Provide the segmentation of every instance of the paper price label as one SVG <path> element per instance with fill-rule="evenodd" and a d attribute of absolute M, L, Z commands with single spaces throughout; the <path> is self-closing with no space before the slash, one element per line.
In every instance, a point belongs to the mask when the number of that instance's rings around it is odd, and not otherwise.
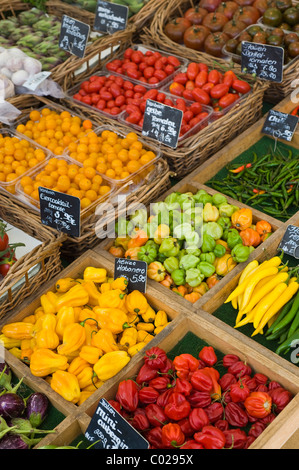
<path fill-rule="evenodd" d="M 25 82 L 24 82 L 23 86 L 29 89 L 30 90 L 34 91 L 39 87 L 42 82 L 48 78 L 51 74 L 51 72 L 43 71 L 41 72 L 36 74 L 31 77 Z"/>

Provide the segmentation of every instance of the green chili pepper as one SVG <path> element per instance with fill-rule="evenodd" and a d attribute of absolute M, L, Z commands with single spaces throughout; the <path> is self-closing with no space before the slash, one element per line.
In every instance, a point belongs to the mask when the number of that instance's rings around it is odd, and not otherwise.
<path fill-rule="evenodd" d="M 289 311 L 279 323 L 272 329 L 273 333 L 278 332 L 276 331 L 281 331 L 284 326 L 289 325 L 293 320 L 299 308 L 299 291 L 298 291 L 294 299 L 294 301 Z"/>
<path fill-rule="evenodd" d="M 289 337 L 283 342 L 279 345 L 275 352 L 279 355 L 286 354 L 292 345 L 293 341 L 299 341 L 299 330 L 298 330 L 294 332 L 293 335 Z"/>
<path fill-rule="evenodd" d="M 281 310 L 277 318 L 267 330 L 265 334 L 265 337 L 269 336 L 273 331 L 274 329 L 286 315 L 290 310 L 294 302 L 295 298 L 294 297 L 288 301 Z"/>

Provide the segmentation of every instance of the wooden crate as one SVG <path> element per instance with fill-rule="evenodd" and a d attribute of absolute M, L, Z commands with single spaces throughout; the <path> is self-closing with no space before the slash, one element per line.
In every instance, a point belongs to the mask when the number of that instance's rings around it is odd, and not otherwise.
<path fill-rule="evenodd" d="M 266 251 L 272 246 L 279 235 L 278 230 L 283 227 L 283 223 L 252 208 L 253 220 L 254 225 L 259 220 L 267 220 L 271 225 L 274 232 L 268 240 L 258 246 L 250 255 L 247 261 L 243 263 L 240 263 L 217 284 L 205 294 L 193 305 L 179 295 L 171 291 L 157 282 L 150 279 L 148 279 L 149 285 L 154 284 L 156 289 L 162 294 L 166 292 L 172 300 L 180 305 L 189 306 L 190 309 L 194 308 L 199 308 L 208 294 L 212 297 L 216 291 L 227 284 L 230 280 L 235 278 L 244 268 L 250 261 Z M 160 201 L 164 200 L 167 195 L 173 192 L 177 191 L 182 193 L 191 191 L 194 195 L 199 189 L 203 189 L 212 195 L 218 192 L 197 182 L 189 183 L 189 177 L 187 177 L 168 190 L 168 191 L 152 202 Z M 93 249 L 97 253 L 99 253 L 113 262 L 114 258 L 109 252 L 109 248 L 113 245 L 114 239 L 106 239 Z M 229 197 L 227 197 L 228 203 L 242 207 L 249 207 Z"/>
<path fill-rule="evenodd" d="M 0 284 L 0 318 L 9 318 L 17 307 L 21 305 L 25 300 L 37 290 L 39 286 L 59 273 L 62 268 L 60 257 L 60 249 L 65 236 L 57 233 L 47 227 L 41 225 L 39 218 L 22 208 L 12 202 L 9 196 L 4 196 L 0 194 L 0 218 L 12 225 L 21 230 L 26 234 L 41 241 L 40 245 L 34 248 L 26 254 L 19 258 L 17 262 L 12 266 L 7 274 Z"/>
<path fill-rule="evenodd" d="M 294 398 L 254 442 L 249 449 L 279 449 L 283 447 L 288 448 L 291 442 L 292 448 L 299 448 L 298 443 L 293 439 L 298 427 L 299 409 L 299 383 L 298 370 L 295 366 L 286 368 L 284 360 L 279 360 L 270 352 L 262 348 L 256 348 L 251 339 L 246 339 L 225 327 L 210 316 L 202 312 L 195 313 L 185 309 L 181 309 L 180 316 L 154 339 L 151 344 L 158 346 L 168 352 L 187 334 L 191 332 L 199 338 L 211 345 L 224 354 L 236 354 L 250 365 L 254 371 L 267 375 L 271 380 L 275 380 L 294 394 Z M 125 379 L 134 377 L 143 363 L 142 354 L 138 353 L 115 379 L 103 385 L 99 391 L 83 403 L 73 417 L 69 416 L 57 429 L 62 431 L 55 434 L 51 434 L 45 437 L 41 443 L 36 446 L 45 445 L 64 445 L 70 442 L 85 432 L 101 398 L 109 400 L 114 398 L 120 381 Z"/>
<path fill-rule="evenodd" d="M 13 313 L 9 318 L 0 318 L 0 331 L 5 324 L 17 321 L 21 321 L 28 315 L 32 314 L 40 304 L 40 300 L 41 295 L 49 291 L 55 292 L 55 284 L 59 279 L 67 277 L 78 278 L 82 276 L 85 268 L 91 266 L 105 268 L 110 276 L 113 276 L 114 268 L 114 264 L 110 261 L 100 255 L 95 253 L 91 250 L 89 250 L 79 258 L 68 266 L 56 276 L 39 287 L 30 298 L 24 299 L 21 305 L 15 309 Z M 148 285 L 147 290 L 145 295 L 149 303 L 156 311 L 163 310 L 167 313 L 170 323 L 164 329 L 169 329 L 170 324 L 175 324 L 181 312 L 177 310 L 175 304 L 172 305 L 167 302 L 167 295 L 158 295 L 153 285 Z M 24 375 L 32 381 L 37 380 L 42 382 L 48 396 L 53 396 L 60 402 L 62 398 L 57 393 L 53 391 L 48 383 L 43 379 L 37 378 L 32 375 L 28 366 L 22 363 L 20 363 Z M 123 372 L 122 371 L 110 380 L 110 382 L 117 380 Z M 95 390 L 95 399 L 100 393 L 100 389 Z M 12 354 L 7 351 L 8 359 L 11 359 Z M 77 406 L 74 405 L 72 408 L 79 409 L 83 405 Z M 104 386 L 109 385 L 109 381 L 107 381 Z M 136 360 L 134 355 L 131 361 Z M 72 404 L 66 402 L 68 407 Z"/>

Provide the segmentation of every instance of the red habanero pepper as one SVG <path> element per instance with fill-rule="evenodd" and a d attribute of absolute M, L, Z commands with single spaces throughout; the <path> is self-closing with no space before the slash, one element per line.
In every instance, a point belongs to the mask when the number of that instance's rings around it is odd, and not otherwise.
<path fill-rule="evenodd" d="M 199 353 L 198 357 L 208 366 L 213 366 L 217 361 L 217 357 L 214 348 L 211 346 L 204 346 Z"/>
<path fill-rule="evenodd" d="M 190 373 L 194 372 L 198 368 L 199 362 L 195 357 L 190 354 L 186 353 L 184 353 L 175 357 L 172 363 L 172 365 L 175 371 L 176 371 L 176 375 L 181 378 L 188 378 L 189 374 Z"/>
<path fill-rule="evenodd" d="M 211 377 L 202 372 L 203 370 L 204 369 L 200 369 L 193 372 L 193 373 L 190 380 L 192 385 L 194 389 L 198 391 L 211 393 L 213 390 L 213 382 Z"/>
<path fill-rule="evenodd" d="M 253 436 L 247 436 L 247 439 L 244 447 L 242 448 L 244 449 L 248 449 L 255 440 L 256 438 Z"/>
<path fill-rule="evenodd" d="M 108 402 L 116 411 L 120 412 L 121 410 L 121 406 L 119 402 L 115 400 L 109 400 Z"/>
<path fill-rule="evenodd" d="M 168 421 L 167 417 L 162 408 L 156 404 L 150 404 L 145 407 L 145 409 L 146 415 L 151 425 L 155 427 L 160 426 L 162 426 L 168 422 Z"/>
<path fill-rule="evenodd" d="M 250 429 L 248 432 L 248 436 L 253 436 L 256 438 L 263 432 L 266 427 L 266 425 L 260 421 L 258 421 L 252 424 Z"/>
<path fill-rule="evenodd" d="M 243 449 L 244 445 L 246 444 L 247 438 L 246 432 L 240 429 L 241 428 L 235 428 L 237 429 L 232 429 L 224 431 L 223 430 L 226 439 L 225 448 L 239 449 Z"/>
<path fill-rule="evenodd" d="M 187 440 L 180 448 L 181 449 L 204 449 L 204 448 L 201 444 L 197 443 L 194 439 L 189 439 L 191 440 Z"/>
<path fill-rule="evenodd" d="M 150 423 L 147 417 L 145 411 L 144 413 L 138 412 L 136 413 L 135 411 L 133 418 L 130 422 L 131 425 L 136 429 L 141 432 L 143 432 L 149 429 L 150 427 Z"/>
<path fill-rule="evenodd" d="M 169 398 L 173 392 L 173 390 L 174 389 L 170 388 L 164 391 L 165 392 L 160 393 L 159 397 L 157 399 L 156 404 L 164 409 L 169 400 Z"/>
<path fill-rule="evenodd" d="M 240 361 L 240 359 L 237 355 L 231 354 L 227 354 L 223 356 L 222 362 L 224 367 L 228 369 L 230 366 L 236 362 Z"/>
<path fill-rule="evenodd" d="M 219 429 L 213 426 L 209 425 L 203 428 L 202 431 L 195 433 L 194 436 L 195 441 L 203 445 L 205 449 L 221 449 L 224 447 L 226 440 L 224 433 Z"/>
<path fill-rule="evenodd" d="M 185 436 L 182 431 L 180 427 L 177 423 L 168 423 L 162 427 L 162 445 L 168 448 L 174 447 L 178 447 L 184 443 L 185 441 Z"/>
<path fill-rule="evenodd" d="M 221 378 L 219 379 L 219 383 L 221 387 L 222 390 L 225 391 L 229 390 L 232 385 L 236 383 L 237 383 L 237 379 L 234 375 L 230 373 L 225 373 L 227 374 L 223 374 Z"/>
<path fill-rule="evenodd" d="M 263 418 L 260 418 L 259 421 L 266 425 L 270 424 L 275 418 L 276 416 L 272 411 L 270 414 Z"/>
<path fill-rule="evenodd" d="M 250 390 L 246 384 L 241 381 L 243 380 L 238 380 L 240 381 L 236 383 L 231 385 L 229 393 L 232 400 L 232 402 L 237 403 L 245 401 L 245 399 L 249 396 L 250 392 Z"/>
<path fill-rule="evenodd" d="M 144 359 L 144 363 L 153 369 L 158 370 L 164 366 L 167 358 L 166 353 L 164 350 L 158 347 L 153 347 L 146 351 Z"/>
<path fill-rule="evenodd" d="M 181 427 L 182 432 L 184 433 L 185 437 L 193 437 L 194 431 L 194 429 L 192 428 L 190 423 L 188 417 L 186 417 L 176 423 Z"/>
<path fill-rule="evenodd" d="M 280 413 L 291 400 L 293 397 L 292 393 L 282 387 L 278 388 L 276 388 L 269 391 L 268 393 L 272 399 L 272 405 L 273 409 L 276 414 Z"/>
<path fill-rule="evenodd" d="M 137 383 L 139 384 L 146 383 L 155 378 L 158 376 L 158 371 L 154 369 L 153 369 L 146 364 L 143 364 L 139 370 L 136 380 Z"/>
<path fill-rule="evenodd" d="M 221 419 L 217 420 L 214 424 L 214 426 L 223 431 L 225 431 L 229 429 L 229 425 L 227 421 L 223 419 Z"/>
<path fill-rule="evenodd" d="M 149 382 L 149 386 L 153 387 L 155 389 L 160 393 L 161 393 L 169 389 L 170 387 L 170 378 L 165 376 L 161 376 L 153 379 Z"/>
<path fill-rule="evenodd" d="M 271 396 L 267 393 L 261 392 L 253 392 L 245 399 L 244 405 L 249 415 L 250 415 L 256 418 L 263 418 L 270 414 L 272 405 L 272 400 Z"/>
<path fill-rule="evenodd" d="M 244 375 L 246 376 L 242 376 L 239 380 L 242 380 L 242 383 L 248 387 L 251 392 L 256 390 L 257 385 L 256 381 L 254 377 L 250 377 L 249 375 Z"/>
<path fill-rule="evenodd" d="M 171 376 L 173 372 L 173 368 L 172 361 L 171 359 L 167 358 L 165 363 L 164 366 L 165 367 L 160 368 L 159 372 L 165 374 L 169 374 Z"/>
<path fill-rule="evenodd" d="M 258 385 L 261 384 L 266 385 L 268 381 L 269 380 L 267 376 L 261 373 L 255 373 L 253 377 L 256 381 L 256 382 Z"/>
<path fill-rule="evenodd" d="M 219 420 L 219 419 L 223 419 L 224 413 L 223 405 L 219 402 L 212 402 L 210 405 L 205 408 L 205 410 L 208 416 L 209 421 L 213 424 Z"/>
<path fill-rule="evenodd" d="M 131 412 L 136 410 L 138 406 L 138 386 L 132 379 L 127 379 L 122 381 L 118 385 L 118 387 L 116 395 L 116 399 L 125 410 Z"/>
<path fill-rule="evenodd" d="M 212 381 L 213 387 L 211 393 L 212 398 L 216 398 L 216 399 L 221 397 L 221 387 L 219 383 L 220 375 L 218 371 L 215 368 L 211 367 L 206 367 L 202 369 L 199 369 L 203 372 L 202 373 L 210 377 Z"/>
<path fill-rule="evenodd" d="M 238 403 L 235 403 L 231 402 L 226 405 L 225 410 L 225 418 L 231 426 L 241 427 L 245 427 L 247 425 L 248 421 L 248 417 L 245 411 L 240 407 Z"/>
<path fill-rule="evenodd" d="M 156 389 L 150 386 L 148 386 L 141 388 L 138 392 L 139 403 L 144 404 L 156 403 L 156 401 L 160 394 L 159 393 Z"/>
<path fill-rule="evenodd" d="M 238 378 L 239 378 L 245 375 L 251 375 L 252 371 L 249 365 L 245 364 L 244 362 L 239 360 L 231 365 L 228 369 L 228 372 L 233 374 L 234 375 Z"/>
<path fill-rule="evenodd" d="M 210 423 L 209 419 L 207 414 L 203 408 L 193 408 L 188 417 L 190 424 L 194 431 L 201 431 L 203 427 L 209 425 Z"/>
<path fill-rule="evenodd" d="M 188 416 L 190 412 L 191 408 L 191 406 L 189 402 L 188 402 L 183 394 L 175 392 L 174 392 L 170 395 L 168 403 L 166 405 L 164 410 L 167 417 L 172 420 L 177 421 L 178 421 Z"/>
<path fill-rule="evenodd" d="M 268 388 L 267 385 L 261 384 L 259 384 L 255 389 L 254 391 L 261 392 L 268 392 Z"/>
<path fill-rule="evenodd" d="M 151 446 L 154 446 L 154 448 L 161 449 L 162 447 L 162 430 L 161 426 L 155 426 L 155 427 L 151 429 L 147 432 L 145 433 L 145 437 L 148 442 L 149 442 Z"/>
<path fill-rule="evenodd" d="M 178 377 L 178 378 L 175 379 L 175 384 L 173 388 L 173 391 L 176 392 L 183 394 L 185 396 L 191 395 L 190 394 L 192 390 L 192 385 L 188 380 L 184 379 L 182 379 Z"/>
<path fill-rule="evenodd" d="M 270 381 L 268 385 L 268 389 L 271 390 L 275 389 L 276 388 L 280 388 L 281 386 L 278 382 L 274 381 Z"/>
<path fill-rule="evenodd" d="M 210 393 L 202 391 L 192 390 L 190 394 L 185 398 L 188 400 L 192 407 L 197 407 L 204 408 L 210 405 L 212 400 Z"/>

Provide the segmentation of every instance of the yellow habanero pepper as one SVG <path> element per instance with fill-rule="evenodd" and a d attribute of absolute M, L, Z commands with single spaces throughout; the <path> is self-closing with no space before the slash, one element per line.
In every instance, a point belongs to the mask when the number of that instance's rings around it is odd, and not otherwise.
<path fill-rule="evenodd" d="M 30 360 L 30 370 L 33 375 L 39 377 L 44 377 L 53 373 L 58 370 L 66 370 L 68 367 L 68 361 L 67 357 L 56 353 L 50 349 L 42 348 L 37 348 L 32 354 Z"/>
<path fill-rule="evenodd" d="M 56 326 L 56 332 L 60 340 L 62 340 L 64 331 L 67 325 L 70 324 L 75 323 L 75 315 L 73 307 L 69 307 L 65 306 L 59 309 L 56 316 L 56 321 L 57 319 Z"/>
<path fill-rule="evenodd" d="M 91 345 L 96 347 L 104 351 L 104 353 L 113 352 L 111 351 L 116 351 L 119 349 L 114 337 L 111 331 L 107 329 L 103 328 L 101 328 L 97 333 L 92 336 L 92 340 Z"/>
<path fill-rule="evenodd" d="M 78 323 L 73 323 L 66 326 L 64 330 L 62 343 L 57 348 L 57 353 L 63 355 L 68 356 L 80 349 L 85 342 L 86 338 L 86 332 L 84 326 Z"/>
<path fill-rule="evenodd" d="M 35 338 L 37 347 L 40 348 L 52 349 L 56 349 L 60 342 L 58 335 L 55 331 L 56 325 L 56 316 L 52 314 L 46 314 L 43 318 L 42 325 L 42 329 L 37 333 Z"/>
<path fill-rule="evenodd" d="M 162 310 L 159 310 L 156 315 L 154 323 L 155 327 L 157 327 L 164 326 L 167 322 L 168 324 L 168 320 L 166 312 Z"/>
<path fill-rule="evenodd" d="M 96 316 L 92 309 L 86 308 L 82 308 L 84 309 L 81 309 L 78 319 L 79 323 L 84 322 L 84 324 L 87 324 L 91 326 L 97 327 L 98 323 L 96 319 Z"/>
<path fill-rule="evenodd" d="M 21 343 L 22 340 L 18 339 L 11 338 L 7 337 L 3 334 L 1 334 L 0 337 L 0 343 L 2 344 L 4 348 L 8 349 L 16 347 L 20 347 Z"/>
<path fill-rule="evenodd" d="M 101 387 L 104 383 L 103 381 L 98 379 L 94 373 L 94 377 L 91 385 L 88 386 L 83 388 L 82 391 L 89 391 L 93 392 L 97 389 Z"/>
<path fill-rule="evenodd" d="M 82 285 L 78 284 L 73 287 L 67 292 L 66 293 L 61 295 L 57 301 L 56 308 L 57 306 L 57 312 L 61 307 L 65 306 L 78 307 L 88 304 L 89 298 L 88 292 L 86 290 Z"/>
<path fill-rule="evenodd" d="M 121 345 L 128 348 L 135 345 L 137 342 L 137 338 L 138 334 L 136 328 L 132 327 L 131 327 L 123 331 L 119 344 Z"/>
<path fill-rule="evenodd" d="M 136 326 L 137 330 L 144 330 L 148 332 L 153 332 L 155 327 L 153 323 L 149 323 L 139 322 Z"/>
<path fill-rule="evenodd" d="M 126 296 L 120 289 L 113 289 L 111 290 L 101 294 L 99 298 L 99 303 L 98 305 L 102 308 L 122 308 L 125 306 Z"/>
<path fill-rule="evenodd" d="M 64 398 L 66 400 L 75 404 L 79 401 L 80 397 L 80 393 L 81 393 L 78 380 L 76 376 L 66 371 L 57 370 L 59 371 L 54 372 L 52 376 L 51 385 L 50 383 L 51 388 Z"/>
<path fill-rule="evenodd" d="M 135 355 L 137 353 L 143 348 L 145 347 L 147 343 L 145 342 L 140 342 L 129 348 L 128 349 L 128 353 L 131 357 Z"/>
<path fill-rule="evenodd" d="M 109 329 L 113 334 L 117 334 L 121 333 L 125 329 L 129 327 L 127 315 L 121 310 L 116 308 L 106 308 L 94 307 L 93 311 L 96 315 L 97 322 L 99 327 Z"/>
<path fill-rule="evenodd" d="M 75 403 L 79 406 L 83 404 L 86 400 L 88 398 L 94 393 L 95 389 L 93 391 L 83 390 L 81 390 L 80 397 L 77 403 Z"/>
<path fill-rule="evenodd" d="M 29 315 L 24 318 L 23 319 L 22 321 L 26 323 L 30 323 L 34 324 L 36 322 L 36 318 L 34 314 L 30 314 L 32 315 Z"/>
<path fill-rule="evenodd" d="M 128 355 L 126 351 L 112 351 L 108 352 L 101 357 L 94 366 L 94 371 L 99 379 L 105 382 L 106 381 L 114 376 L 127 365 L 130 360 L 130 356 Z"/>
<path fill-rule="evenodd" d="M 14 322 L 6 325 L 2 328 L 2 332 L 5 336 L 9 338 L 21 340 L 24 339 L 29 339 L 33 337 L 33 330 L 34 326 L 32 323 L 18 322 Z"/>
<path fill-rule="evenodd" d="M 14 356 L 19 359 L 21 359 L 22 352 L 20 348 L 16 347 L 12 347 L 14 348 L 8 349 L 10 353 Z"/>
<path fill-rule="evenodd" d="M 100 285 L 100 291 L 102 294 L 109 291 L 110 290 L 111 290 L 112 283 L 108 282 L 105 282 Z"/>
<path fill-rule="evenodd" d="M 79 356 L 78 356 L 74 358 L 70 363 L 67 370 L 71 373 L 77 376 L 84 368 L 89 366 L 89 363 L 83 358 Z"/>
<path fill-rule="evenodd" d="M 165 324 L 155 328 L 154 330 L 154 334 L 156 335 L 160 333 L 170 322 L 168 322 Z"/>
<path fill-rule="evenodd" d="M 152 339 L 155 337 L 148 332 L 144 330 L 138 330 L 137 333 L 137 341 L 138 343 L 142 342 L 147 343 Z"/>
<path fill-rule="evenodd" d="M 141 314 L 142 318 L 144 322 L 154 322 L 156 315 L 156 313 L 153 308 L 149 305 L 148 308 L 145 313 Z"/>
<path fill-rule="evenodd" d="M 83 288 L 84 287 L 87 292 L 89 296 L 89 300 L 88 303 L 92 306 L 99 306 L 101 294 L 97 287 L 93 281 L 85 281 L 81 284 Z"/>
<path fill-rule="evenodd" d="M 126 305 L 129 312 L 132 313 L 141 314 L 139 315 L 145 314 L 148 308 L 148 303 L 146 298 L 140 291 L 136 290 L 135 290 L 126 296 Z"/>
<path fill-rule="evenodd" d="M 91 366 L 87 366 L 89 367 L 86 367 L 76 376 L 78 380 L 79 386 L 81 390 L 86 387 L 92 384 L 92 382 L 94 374 L 93 368 Z"/>
<path fill-rule="evenodd" d="M 77 284 L 77 280 L 70 277 L 66 277 L 68 278 L 63 278 L 58 280 L 55 285 L 55 288 L 57 292 L 61 293 L 65 293 L 72 287 Z"/>
<path fill-rule="evenodd" d="M 136 313 L 130 314 L 131 313 L 127 314 L 127 319 L 129 320 L 127 320 L 129 325 L 132 326 L 136 325 L 140 320 L 140 318 Z"/>
<path fill-rule="evenodd" d="M 125 291 L 127 288 L 128 284 L 128 280 L 124 277 L 117 277 L 111 284 L 111 288 L 114 289 L 120 289 L 121 291 Z"/>
<path fill-rule="evenodd" d="M 79 353 L 79 357 L 83 358 L 84 359 L 90 364 L 95 364 L 98 360 L 103 354 L 102 350 L 94 346 L 89 345 L 85 345 L 83 346 L 82 346 Z"/>
<path fill-rule="evenodd" d="M 24 362 L 26 362 L 30 361 L 31 356 L 34 351 L 36 348 L 36 341 L 33 337 L 32 339 L 26 339 L 21 341 L 20 350 L 21 348 L 21 355 L 20 359 Z"/>
<path fill-rule="evenodd" d="M 50 313 L 54 314 L 57 313 L 57 305 L 58 297 L 54 292 L 50 291 L 46 292 L 48 293 L 42 295 L 40 299 L 41 305 L 44 311 L 44 313 Z"/>
<path fill-rule="evenodd" d="M 93 282 L 101 284 L 107 280 L 107 273 L 106 269 L 102 268 L 90 267 L 86 267 L 84 271 L 83 276 L 84 281 L 93 281 Z"/>

